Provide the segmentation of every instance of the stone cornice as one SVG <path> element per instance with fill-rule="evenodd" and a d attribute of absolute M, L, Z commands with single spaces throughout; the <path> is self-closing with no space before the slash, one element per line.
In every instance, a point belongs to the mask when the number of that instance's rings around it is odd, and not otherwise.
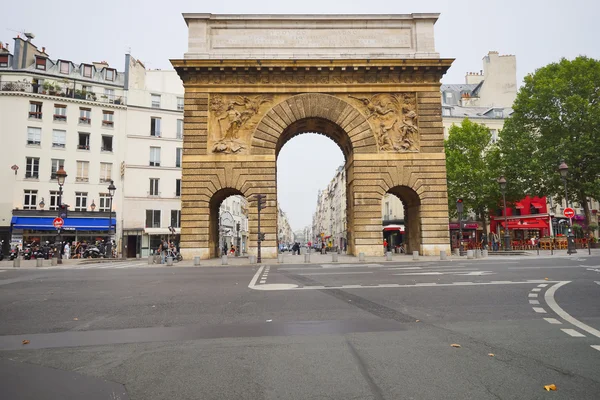
<path fill-rule="evenodd" d="M 0 91 L 0 95 L 7 96 L 29 97 L 29 98 L 50 100 L 55 102 L 62 103 L 66 102 L 69 103 L 73 103 L 91 106 L 95 106 L 105 108 L 111 108 L 124 110 L 127 109 L 127 106 L 123 104 L 119 105 L 111 103 L 98 102 L 79 99 L 69 97 L 46 95 L 34 93 L 15 91 Z"/>

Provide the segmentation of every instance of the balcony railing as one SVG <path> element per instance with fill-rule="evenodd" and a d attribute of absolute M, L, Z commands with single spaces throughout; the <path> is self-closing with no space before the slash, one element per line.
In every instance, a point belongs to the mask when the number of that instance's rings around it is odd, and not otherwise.
<path fill-rule="evenodd" d="M 111 104 L 122 105 L 126 105 L 126 96 L 114 95 L 84 90 L 82 86 L 71 81 L 65 84 L 59 83 L 50 84 L 48 81 L 43 84 L 35 84 L 28 80 L 16 81 L 0 81 L 0 92 L 19 92 L 40 94 L 59 97 L 77 99 Z"/>

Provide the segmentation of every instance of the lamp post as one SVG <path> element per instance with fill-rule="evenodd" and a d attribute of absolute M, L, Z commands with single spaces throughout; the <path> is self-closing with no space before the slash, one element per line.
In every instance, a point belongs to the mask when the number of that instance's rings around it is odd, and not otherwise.
<path fill-rule="evenodd" d="M 57 169 L 56 176 L 57 182 L 59 186 L 59 192 L 58 205 L 59 213 L 58 217 L 63 218 L 66 216 L 66 213 L 63 213 L 63 204 L 62 202 L 63 188 L 67 175 L 63 165 L 60 165 L 58 171 Z M 59 247 L 57 250 L 58 254 L 57 260 L 57 264 L 62 264 L 62 252 L 63 248 L 62 243 L 61 230 L 59 227 L 58 232 L 58 237 L 57 239 Z"/>
<path fill-rule="evenodd" d="M 463 248 L 462 244 L 463 238 L 463 232 L 462 215 L 464 208 L 463 200 L 462 198 L 458 198 L 456 203 L 457 209 L 459 228 L 459 241 L 458 239 L 459 255 L 462 256 L 463 254 Z"/>
<path fill-rule="evenodd" d="M 93 199 L 92 202 L 90 206 L 91 211 L 94 212 L 96 207 L 96 205 Z"/>
<path fill-rule="evenodd" d="M 558 168 L 562 179 L 564 184 L 565 192 L 565 203 L 566 207 L 569 207 L 569 204 L 567 186 L 568 166 L 563 159 Z M 569 218 L 569 224 L 567 240 L 567 254 L 573 254 L 577 253 L 575 246 L 574 236 L 572 226 L 572 220 L 573 219 Z"/>
<path fill-rule="evenodd" d="M 44 198 L 42 198 L 39 204 L 40 209 L 43 210 L 45 206 Z"/>
<path fill-rule="evenodd" d="M 503 175 L 497 181 L 501 190 L 503 198 L 503 203 L 505 224 L 504 243 L 504 251 L 510 251 L 510 237 L 508 229 L 508 222 L 507 215 L 506 198 L 505 196 L 506 192 L 507 182 Z"/>
<path fill-rule="evenodd" d="M 112 243 L 111 239 L 112 221 L 112 207 L 113 197 L 115 193 L 116 189 L 115 185 L 113 180 L 111 180 L 109 185 L 108 188 L 110 198 L 109 209 L 109 217 L 108 236 L 109 240 L 107 246 L 108 258 L 112 258 Z"/>

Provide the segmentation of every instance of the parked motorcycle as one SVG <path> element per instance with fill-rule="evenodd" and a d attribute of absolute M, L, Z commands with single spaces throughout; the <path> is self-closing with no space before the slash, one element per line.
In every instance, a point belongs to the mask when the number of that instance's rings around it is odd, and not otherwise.
<path fill-rule="evenodd" d="M 97 258 L 101 257 L 101 253 L 97 246 L 89 244 L 83 253 L 83 258 Z"/>
<path fill-rule="evenodd" d="M 26 260 L 31 260 L 33 255 L 33 251 L 29 245 L 27 245 L 23 250 L 23 258 Z"/>
<path fill-rule="evenodd" d="M 19 252 L 18 248 L 14 248 L 10 250 L 9 258 L 11 261 L 15 259 L 19 256 Z"/>
<path fill-rule="evenodd" d="M 0 261 L 2 261 L 4 257 L 3 250 L 4 240 L 1 240 L 0 243 Z"/>

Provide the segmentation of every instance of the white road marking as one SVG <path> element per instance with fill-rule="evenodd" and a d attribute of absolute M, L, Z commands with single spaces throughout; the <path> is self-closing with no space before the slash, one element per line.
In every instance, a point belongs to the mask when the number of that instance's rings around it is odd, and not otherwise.
<path fill-rule="evenodd" d="M 415 288 L 422 287 L 473 286 L 501 285 L 516 284 L 531 284 L 533 281 L 499 282 L 465 282 L 443 283 L 426 283 L 407 285 L 409 284 L 396 284 L 364 285 L 320 286 L 306 286 L 300 287 L 295 284 L 277 284 L 255 285 L 256 279 L 259 275 L 255 275 L 248 287 L 255 290 L 269 291 L 288 290 L 329 290 L 333 289 L 337 290 L 344 289 L 368 289 L 391 288 Z M 537 280 L 532 283 L 541 283 Z M 558 283 L 555 281 L 550 281 L 550 283 Z"/>
<path fill-rule="evenodd" d="M 358 271 L 351 271 L 347 272 L 319 272 L 309 273 L 311 272 L 305 273 L 296 273 L 295 275 L 307 276 L 322 275 L 341 275 L 362 274 L 373 274 L 373 272 L 371 271 L 364 272 Z"/>
<path fill-rule="evenodd" d="M 600 345 L 591 345 L 591 347 L 595 349 L 600 351 Z"/>
<path fill-rule="evenodd" d="M 491 281 L 491 283 L 499 283 L 497 284 L 504 283 L 512 283 L 512 281 Z"/>
<path fill-rule="evenodd" d="M 254 276 L 250 282 L 248 286 L 248 287 L 252 289 L 255 288 L 256 282 L 257 282 L 259 277 L 262 273 L 264 268 L 266 268 L 263 266 L 259 267 L 259 268 Z"/>
<path fill-rule="evenodd" d="M 476 272 L 460 273 L 456 273 L 456 275 L 476 276 L 490 275 L 496 273 L 489 271 L 474 271 Z"/>
<path fill-rule="evenodd" d="M 532 307 L 535 312 L 538 313 L 547 313 L 545 309 L 540 307 Z"/>
<path fill-rule="evenodd" d="M 528 297 L 533 298 L 539 297 L 538 296 L 538 294 L 536 293 L 530 293 L 529 292 Z"/>
<path fill-rule="evenodd" d="M 534 292 L 540 292 L 541 290 L 541 288 L 535 288 L 530 291 Z"/>
<path fill-rule="evenodd" d="M 369 268 L 373 267 L 378 268 L 382 267 L 385 265 L 377 264 L 322 264 L 320 265 L 324 268 L 358 268 L 365 267 Z"/>
<path fill-rule="evenodd" d="M 545 294 L 545 298 L 546 302 L 551 309 L 563 319 L 568 322 L 577 327 L 599 338 L 600 338 L 600 331 L 599 331 L 584 323 L 576 319 L 562 309 L 556 302 L 554 298 L 554 295 L 557 289 L 571 282 L 569 281 L 563 281 L 559 282 L 548 289 Z"/>
<path fill-rule="evenodd" d="M 548 284 L 539 284 L 538 287 L 540 288 L 544 288 L 548 286 Z"/>
<path fill-rule="evenodd" d="M 406 273 L 394 274 L 392 275 L 401 276 L 414 276 L 433 275 L 442 275 L 445 273 L 439 272 L 418 272 L 413 273 Z"/>
<path fill-rule="evenodd" d="M 585 335 L 573 329 L 560 329 L 564 332 L 573 337 L 586 337 Z"/>
<path fill-rule="evenodd" d="M 558 320 L 554 318 L 544 318 L 544 320 L 551 324 L 561 324 L 563 323 Z"/>
<path fill-rule="evenodd" d="M 534 305 L 538 305 L 540 304 L 539 300 L 529 300 L 529 304 Z"/>
<path fill-rule="evenodd" d="M 596 284 L 600 285 L 600 281 L 595 281 Z"/>
<path fill-rule="evenodd" d="M 416 276 L 437 275 L 452 275 L 475 276 L 480 276 L 494 274 L 493 272 L 489 271 L 476 271 L 468 272 L 462 271 L 456 270 L 458 271 L 450 271 L 438 272 L 440 271 L 432 272 L 414 272 L 408 273 L 392 274 L 398 276 Z"/>

